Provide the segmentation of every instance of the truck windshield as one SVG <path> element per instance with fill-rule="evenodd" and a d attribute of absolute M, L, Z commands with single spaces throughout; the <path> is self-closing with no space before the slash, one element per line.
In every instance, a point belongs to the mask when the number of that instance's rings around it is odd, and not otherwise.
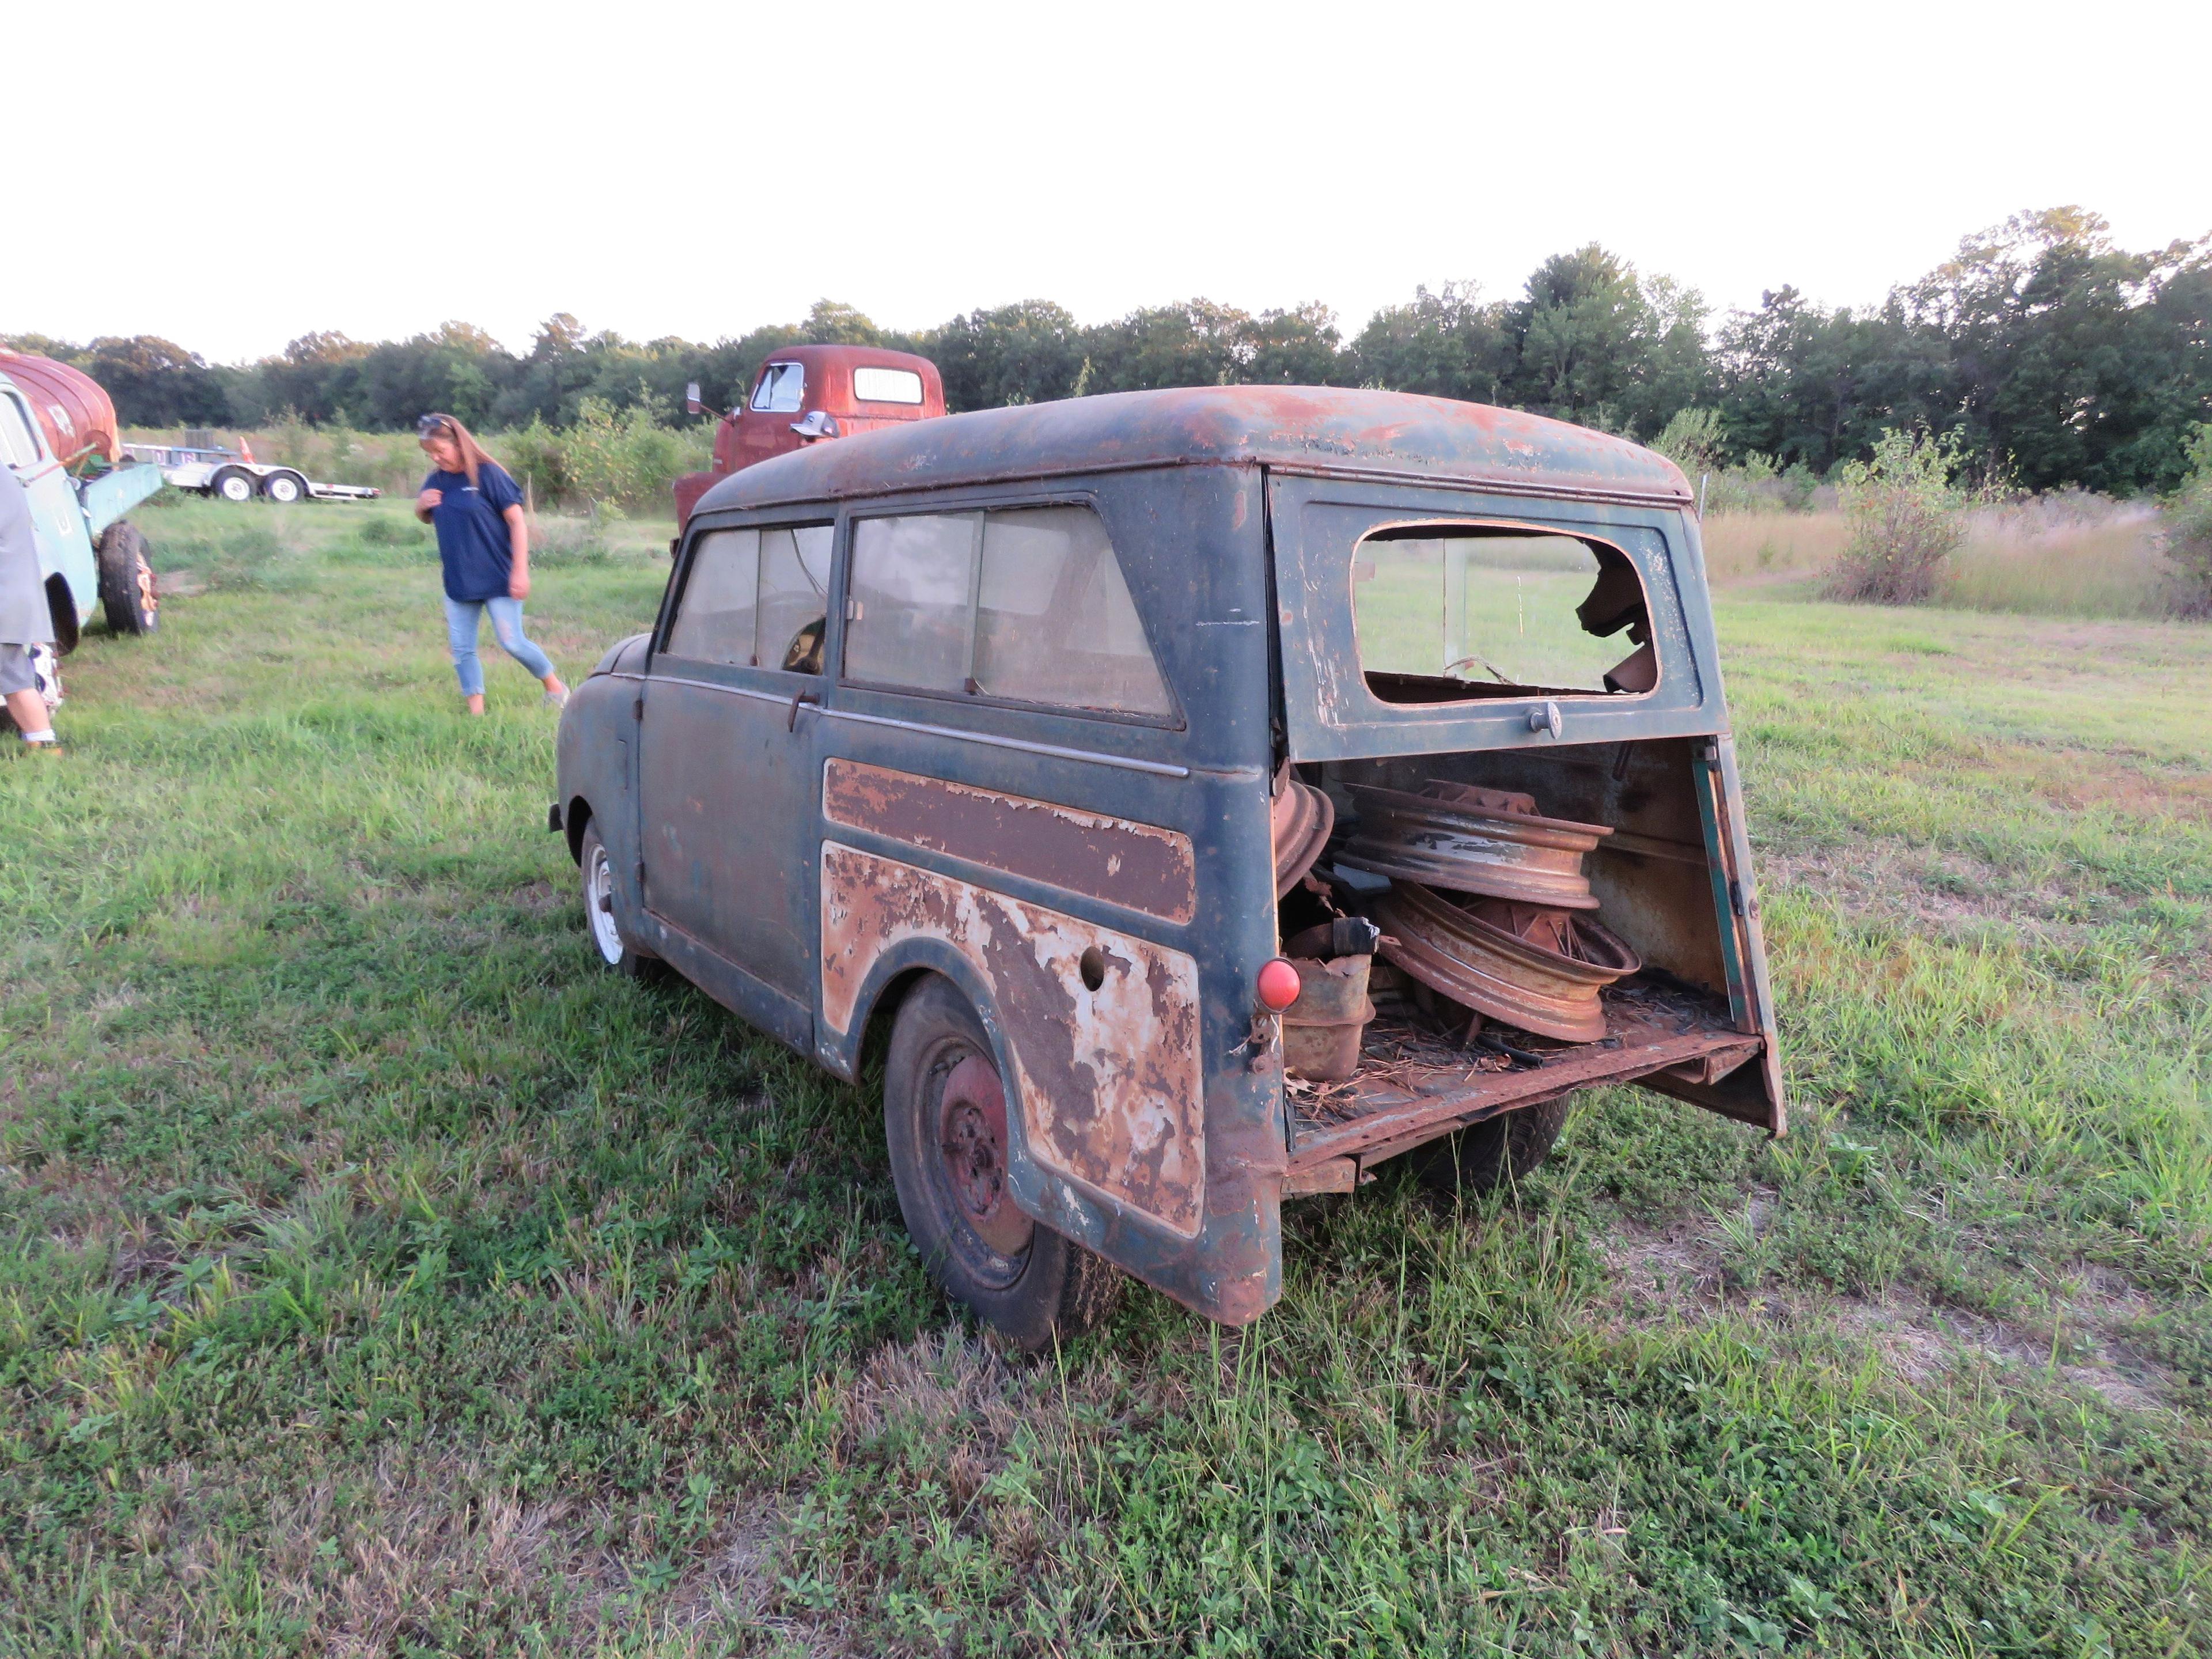
<path fill-rule="evenodd" d="M 1354 611 L 1362 666 L 1370 690 L 1385 702 L 1436 702 L 1538 690 L 1601 694 L 1645 693 L 1658 682 L 1641 583 L 1626 556 L 1607 544 L 1565 535 L 1506 526 L 1418 525 L 1380 531 L 1362 543 L 1353 563 Z"/>
<path fill-rule="evenodd" d="M 804 392 L 804 368 L 799 362 L 769 363 L 763 372 L 750 405 L 753 410 L 762 412 L 796 412 L 801 409 Z"/>

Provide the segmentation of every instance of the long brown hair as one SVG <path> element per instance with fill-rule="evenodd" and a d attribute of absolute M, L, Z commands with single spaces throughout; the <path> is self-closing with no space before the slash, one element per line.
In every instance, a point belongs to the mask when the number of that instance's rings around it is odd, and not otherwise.
<path fill-rule="evenodd" d="M 480 484 L 480 467 L 493 462 L 493 459 L 464 424 L 450 415 L 434 413 L 428 418 L 441 423 L 442 430 L 451 436 L 461 452 L 465 472 L 471 485 L 475 488 Z M 422 441 L 427 448 L 428 440 L 437 434 L 434 431 L 423 433 Z"/>

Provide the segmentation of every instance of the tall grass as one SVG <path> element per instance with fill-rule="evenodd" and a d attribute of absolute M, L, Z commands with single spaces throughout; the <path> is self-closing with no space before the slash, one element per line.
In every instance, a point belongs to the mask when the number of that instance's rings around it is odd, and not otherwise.
<path fill-rule="evenodd" d="M 2173 592 L 2169 562 L 2160 550 L 2158 518 L 2149 508 L 2075 495 L 1978 509 L 1968 514 L 1965 540 L 1949 557 L 1933 602 L 1956 608 L 2003 613 L 2106 618 L 2154 618 L 2169 614 Z M 1840 512 L 1766 512 L 1715 514 L 1702 526 L 1708 577 L 1715 586 L 1733 588 L 1826 579 L 1848 541 L 1849 530 Z"/>

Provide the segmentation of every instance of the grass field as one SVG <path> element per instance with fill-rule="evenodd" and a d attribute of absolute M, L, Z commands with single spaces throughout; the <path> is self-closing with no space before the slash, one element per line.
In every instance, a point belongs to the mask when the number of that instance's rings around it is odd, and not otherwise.
<path fill-rule="evenodd" d="M 1047 1364 L 1009 1364 L 933 1295 L 900 1228 L 872 1095 L 827 1081 L 682 988 L 643 988 L 596 969 L 562 843 L 544 831 L 553 723 L 521 670 L 490 656 L 490 718 L 458 715 L 427 545 L 396 507 L 232 510 L 191 502 L 146 514 L 159 564 L 191 572 L 153 640 L 91 639 L 69 665 L 65 757 L 0 759 L 0 1653 L 1840 1654 L 2181 1656 L 2212 1650 L 2212 1137 L 2206 1122 L 2212 967 L 2212 630 L 1727 599 L 1720 609 L 1797 1124 L 1781 1143 L 1629 1090 L 1583 1100 L 1553 1162 L 1507 1200 L 1455 1212 L 1395 1180 L 1289 1209 L 1283 1304 L 1239 1336 L 1138 1289 L 1108 1330 Z M 576 531 L 538 573 L 532 630 L 572 676 L 652 612 L 666 567 L 646 525 Z"/>

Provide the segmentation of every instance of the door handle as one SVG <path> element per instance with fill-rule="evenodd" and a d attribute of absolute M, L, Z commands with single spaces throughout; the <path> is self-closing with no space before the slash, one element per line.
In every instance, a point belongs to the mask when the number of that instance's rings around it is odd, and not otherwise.
<path fill-rule="evenodd" d="M 821 700 L 819 696 L 803 690 L 795 694 L 792 700 L 787 715 L 787 732 L 794 732 L 797 714 L 802 703 L 819 706 Z"/>

